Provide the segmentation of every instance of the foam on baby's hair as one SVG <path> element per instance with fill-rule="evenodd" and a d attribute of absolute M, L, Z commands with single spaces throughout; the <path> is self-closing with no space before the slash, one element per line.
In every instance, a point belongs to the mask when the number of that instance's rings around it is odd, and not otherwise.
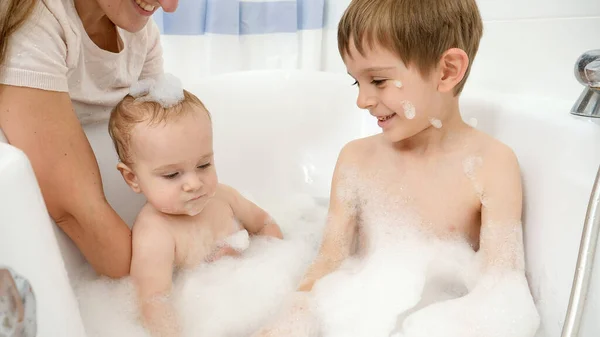
<path fill-rule="evenodd" d="M 138 101 L 147 102 L 156 102 L 166 109 L 174 106 L 184 100 L 184 92 L 182 84 L 179 78 L 171 74 L 166 73 L 156 78 L 149 78 L 141 80 L 130 87 L 130 95 Z"/>

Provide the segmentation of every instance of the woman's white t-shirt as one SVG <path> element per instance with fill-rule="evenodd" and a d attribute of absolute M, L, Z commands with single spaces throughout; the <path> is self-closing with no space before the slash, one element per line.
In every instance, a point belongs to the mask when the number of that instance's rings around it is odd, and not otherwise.
<path fill-rule="evenodd" d="M 140 32 L 133 33 L 117 28 L 122 42 L 122 50 L 118 53 L 109 52 L 98 47 L 88 36 L 76 11 L 73 0 L 41 0 L 27 22 L 10 37 L 7 56 L 0 72 L 0 83 L 8 85 L 27 87 L 69 93 L 76 113 L 82 124 L 107 120 L 111 111 L 116 105 L 129 91 L 129 87 L 140 79 L 157 76 L 163 72 L 163 60 L 158 27 L 152 19 Z"/>

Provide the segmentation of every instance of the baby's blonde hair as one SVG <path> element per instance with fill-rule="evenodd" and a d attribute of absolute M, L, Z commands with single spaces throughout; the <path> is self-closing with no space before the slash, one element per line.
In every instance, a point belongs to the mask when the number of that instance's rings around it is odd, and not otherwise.
<path fill-rule="evenodd" d="M 160 103 L 149 101 L 140 101 L 129 95 L 122 99 L 112 111 L 110 116 L 108 128 L 116 151 L 121 162 L 129 166 L 132 161 L 130 150 L 131 142 L 131 132 L 136 125 L 143 122 L 153 125 L 174 120 L 199 109 L 207 113 L 210 119 L 210 115 L 202 102 L 194 95 L 184 89 L 184 98 L 180 103 L 168 108 L 164 108 Z"/>
<path fill-rule="evenodd" d="M 351 57 L 349 49 L 351 41 L 361 55 L 364 55 L 365 45 L 370 48 L 377 44 L 397 54 L 407 66 L 415 65 L 423 76 L 427 76 L 440 60 L 443 54 L 450 48 L 459 48 L 465 51 L 469 58 L 469 66 L 462 81 L 455 87 L 455 94 L 459 94 L 462 90 L 469 74 L 472 63 L 476 55 L 483 32 L 483 23 L 475 0 L 353 0 L 345 12 L 338 26 L 338 48 L 342 57 Z"/>

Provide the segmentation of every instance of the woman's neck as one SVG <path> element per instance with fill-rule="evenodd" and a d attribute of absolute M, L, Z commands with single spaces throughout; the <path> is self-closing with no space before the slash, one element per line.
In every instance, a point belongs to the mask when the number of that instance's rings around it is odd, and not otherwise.
<path fill-rule="evenodd" d="M 106 15 L 98 4 L 96 0 L 74 0 L 76 10 L 87 34 L 94 43 L 100 48 L 104 50 L 116 53 L 120 51 L 120 39 L 115 25 Z"/>

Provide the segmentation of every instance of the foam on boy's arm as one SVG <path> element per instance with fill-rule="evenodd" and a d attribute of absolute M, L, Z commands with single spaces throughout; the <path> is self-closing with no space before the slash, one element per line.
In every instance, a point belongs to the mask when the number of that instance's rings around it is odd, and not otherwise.
<path fill-rule="evenodd" d="M 489 156 L 484 159 L 482 173 L 482 199 L 480 245 L 480 250 L 485 268 L 494 268 L 524 270 L 524 253 L 523 230 L 521 221 L 522 203 L 522 191 L 519 167 L 514 153 L 507 147 L 500 147 Z"/>
<path fill-rule="evenodd" d="M 329 212 L 320 249 L 316 259 L 311 265 L 300 283 L 298 290 L 303 291 L 311 291 L 315 282 L 338 268 L 341 264 L 351 253 L 356 234 L 358 206 L 358 195 L 354 185 L 359 176 L 356 168 L 350 160 L 354 157 L 355 151 L 351 142 L 344 147 L 340 153 L 334 172 L 331 186 Z"/>

